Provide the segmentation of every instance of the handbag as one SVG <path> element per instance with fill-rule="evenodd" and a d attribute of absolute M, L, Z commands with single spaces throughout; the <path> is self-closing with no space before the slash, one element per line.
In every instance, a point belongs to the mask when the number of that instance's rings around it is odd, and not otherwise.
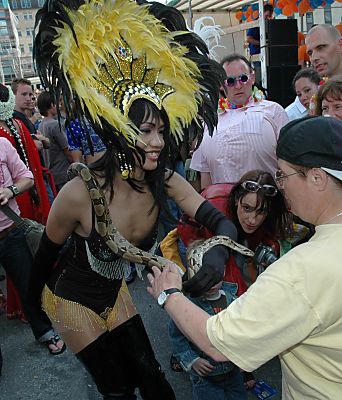
<path fill-rule="evenodd" d="M 38 249 L 41 238 L 45 228 L 45 226 L 33 220 L 27 218 L 23 218 L 18 215 L 7 205 L 1 206 L 1 211 L 9 218 L 14 222 L 15 226 L 24 231 L 25 236 L 27 245 L 33 257 L 34 257 Z"/>

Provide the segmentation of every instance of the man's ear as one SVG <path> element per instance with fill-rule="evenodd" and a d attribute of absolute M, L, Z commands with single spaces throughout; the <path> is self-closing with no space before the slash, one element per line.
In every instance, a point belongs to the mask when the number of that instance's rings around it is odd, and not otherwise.
<path fill-rule="evenodd" d="M 255 72 L 252 68 L 250 71 L 250 78 L 252 82 L 253 86 L 255 83 Z"/>
<path fill-rule="evenodd" d="M 328 175 L 325 171 L 320 168 L 311 168 L 308 172 L 308 177 L 311 181 L 311 182 L 315 187 L 318 191 L 324 191 L 326 187 L 329 179 Z"/>

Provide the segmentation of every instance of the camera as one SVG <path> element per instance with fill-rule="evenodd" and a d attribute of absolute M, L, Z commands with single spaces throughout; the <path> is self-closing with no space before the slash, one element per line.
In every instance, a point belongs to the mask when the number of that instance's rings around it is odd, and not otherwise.
<path fill-rule="evenodd" d="M 265 244 L 259 244 L 256 249 L 254 253 L 254 258 L 253 258 L 256 265 L 257 266 L 258 274 L 262 273 L 267 267 L 278 259 L 274 250 L 272 247 L 264 245 Z"/>

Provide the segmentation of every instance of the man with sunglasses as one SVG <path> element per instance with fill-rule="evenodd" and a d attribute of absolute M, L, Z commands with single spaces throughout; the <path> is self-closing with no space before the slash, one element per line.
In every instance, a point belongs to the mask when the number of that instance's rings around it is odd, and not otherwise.
<path fill-rule="evenodd" d="M 280 129 L 288 122 L 288 118 L 283 108 L 278 104 L 270 101 L 264 100 L 261 93 L 253 88 L 255 80 L 254 71 L 250 63 L 245 57 L 238 54 L 233 54 L 221 60 L 221 64 L 225 70 L 227 77 L 222 88 L 226 97 L 220 101 L 219 119 L 217 129 L 212 137 L 206 132 L 201 144 L 192 156 L 191 168 L 201 173 L 201 184 L 202 188 L 214 183 L 233 183 L 238 181 L 241 176 L 248 171 L 258 169 L 274 174 L 277 164 L 275 150 Z"/>
<path fill-rule="evenodd" d="M 227 310 L 211 317 L 186 299 L 181 292 L 173 292 L 168 298 L 164 308 L 184 334 L 203 351 L 216 361 L 231 361 L 242 369 L 251 371 L 279 354 L 283 375 L 282 400 L 312 399 L 321 400 L 334 400 L 342 398 L 342 359 L 341 354 L 342 332 L 342 246 L 342 121 L 329 117 L 318 116 L 294 120 L 282 129 L 277 146 L 277 152 L 279 169 L 276 174 L 276 179 L 293 213 L 315 226 L 316 232 L 308 242 L 294 248 L 271 265 L 256 281 L 245 294 L 232 303 Z M 147 275 L 151 286 L 148 290 L 156 299 L 163 290 L 183 287 L 175 265 L 171 265 L 161 272 L 153 266 L 153 274 Z"/>

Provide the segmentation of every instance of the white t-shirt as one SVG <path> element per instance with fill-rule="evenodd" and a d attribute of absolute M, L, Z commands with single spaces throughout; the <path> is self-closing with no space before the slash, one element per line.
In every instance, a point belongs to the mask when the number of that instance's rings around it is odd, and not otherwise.
<path fill-rule="evenodd" d="M 294 102 L 289 105 L 285 110 L 287 114 L 290 121 L 297 119 L 302 118 L 308 115 L 308 111 L 299 100 L 298 96 L 297 96 Z"/>
<path fill-rule="evenodd" d="M 207 333 L 212 344 L 234 363 L 244 370 L 252 371 L 278 354 L 281 362 L 283 378 L 283 399 L 302 400 L 335 400 L 342 399 L 342 224 L 331 224 L 316 227 L 316 232 L 309 242 L 296 247 L 268 268 L 247 291 L 225 310 L 209 319 L 207 323 Z"/>

